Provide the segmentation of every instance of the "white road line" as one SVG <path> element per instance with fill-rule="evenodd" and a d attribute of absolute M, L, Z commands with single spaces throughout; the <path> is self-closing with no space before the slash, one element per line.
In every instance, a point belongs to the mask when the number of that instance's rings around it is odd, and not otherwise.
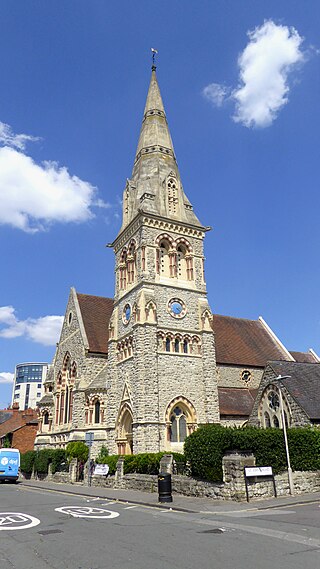
<path fill-rule="evenodd" d="M 133 509 L 138 507 L 138 505 L 134 505 L 132 506 L 128 506 L 122 509 L 127 509 L 125 510 L 129 509 Z"/>

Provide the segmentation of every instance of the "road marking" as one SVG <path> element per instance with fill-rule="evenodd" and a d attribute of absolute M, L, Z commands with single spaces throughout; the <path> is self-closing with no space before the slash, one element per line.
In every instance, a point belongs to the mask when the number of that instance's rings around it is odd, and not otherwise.
<path fill-rule="evenodd" d="M 66 506 L 59 508 L 55 508 L 55 511 L 78 518 L 84 518 L 105 519 L 109 519 L 117 517 L 120 515 L 119 513 L 101 508 L 97 508 L 86 506 Z"/>
<path fill-rule="evenodd" d="M 37 526 L 37 525 L 41 523 L 39 519 L 24 513 L 8 512 L 0 512 L 0 530 L 9 531 L 16 530 L 25 529 Z"/>
<path fill-rule="evenodd" d="M 129 506 L 122 508 L 128 510 L 129 509 L 133 509 L 139 507 L 136 505 L 132 505 L 134 506 Z"/>

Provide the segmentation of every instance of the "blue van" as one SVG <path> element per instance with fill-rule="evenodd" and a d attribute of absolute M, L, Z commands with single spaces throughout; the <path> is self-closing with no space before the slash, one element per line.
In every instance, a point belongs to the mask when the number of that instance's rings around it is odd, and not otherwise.
<path fill-rule="evenodd" d="M 0 448 L 0 482 L 7 481 L 11 482 L 16 482 L 19 476 L 20 460 L 20 453 L 18 449 L 6 448 Z"/>

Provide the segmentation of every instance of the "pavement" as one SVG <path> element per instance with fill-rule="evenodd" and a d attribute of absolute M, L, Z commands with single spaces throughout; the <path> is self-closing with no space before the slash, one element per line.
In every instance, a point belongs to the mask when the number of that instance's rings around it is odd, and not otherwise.
<path fill-rule="evenodd" d="M 123 503 L 137 504 L 145 506 L 154 507 L 192 513 L 215 514 L 230 514 L 234 512 L 286 507 L 316 502 L 320 501 L 320 492 L 319 492 L 259 500 L 254 500 L 249 502 L 241 502 L 221 500 L 215 500 L 211 498 L 207 498 L 181 495 L 172 493 L 173 501 L 166 503 L 159 503 L 159 497 L 157 492 L 151 493 L 134 490 L 117 489 L 106 487 L 91 486 L 81 483 L 70 484 L 35 480 L 24 480 L 19 483 L 23 486 L 75 495 L 90 498 L 100 498 L 105 500 L 116 501 Z"/>

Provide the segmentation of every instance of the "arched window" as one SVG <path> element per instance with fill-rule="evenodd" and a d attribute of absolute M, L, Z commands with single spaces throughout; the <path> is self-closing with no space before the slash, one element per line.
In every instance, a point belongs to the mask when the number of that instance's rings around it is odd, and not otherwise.
<path fill-rule="evenodd" d="M 276 415 L 274 415 L 273 420 L 274 426 L 275 428 L 279 428 L 280 426 L 278 418 Z"/>
<path fill-rule="evenodd" d="M 94 423 L 100 423 L 100 402 L 98 399 L 95 403 L 94 408 Z"/>
<path fill-rule="evenodd" d="M 187 435 L 187 420 L 185 414 L 180 406 L 176 406 L 171 413 L 170 418 L 171 427 L 170 428 L 170 442 L 184 442 Z"/>
<path fill-rule="evenodd" d="M 171 350 L 171 341 L 170 337 L 167 337 L 166 339 L 165 348 L 167 352 L 170 352 Z"/>
<path fill-rule="evenodd" d="M 188 352 L 189 343 L 187 339 L 185 339 L 183 343 L 183 351 L 186 355 Z"/>
<path fill-rule="evenodd" d="M 45 412 L 43 416 L 43 423 L 44 425 L 48 425 L 49 423 L 49 413 L 47 412 Z"/>
<path fill-rule="evenodd" d="M 183 280 L 187 280 L 187 270 L 186 251 L 186 247 L 183 245 L 178 245 L 177 250 L 177 277 Z"/>
<path fill-rule="evenodd" d="M 130 284 L 134 282 L 135 278 L 135 255 L 136 257 L 135 248 L 135 243 L 133 240 L 130 244 L 128 252 L 127 263 L 127 272 L 128 284 Z"/>
<path fill-rule="evenodd" d="M 127 252 L 126 248 L 124 249 L 123 249 L 120 256 L 119 275 L 119 287 L 121 290 L 125 290 L 127 285 Z"/>
<path fill-rule="evenodd" d="M 178 338 L 176 338 L 174 344 L 174 349 L 176 353 L 179 353 L 180 349 L 180 342 Z"/>
<path fill-rule="evenodd" d="M 269 414 L 270 413 L 266 412 L 264 414 L 264 426 L 265 428 L 269 428 L 271 427 L 271 423 Z"/>
<path fill-rule="evenodd" d="M 160 244 L 160 254 L 159 265 L 160 273 L 161 275 L 169 277 L 170 275 L 170 264 L 169 249 L 169 245 L 168 241 L 164 240 L 162 240 Z"/>
<path fill-rule="evenodd" d="M 66 386 L 65 397 L 65 405 L 64 422 L 67 423 L 68 423 L 69 419 L 69 388 L 70 387 Z"/>
<path fill-rule="evenodd" d="M 172 214 L 177 214 L 178 205 L 177 184 L 177 180 L 174 178 L 169 178 L 167 183 L 168 201 L 168 212 Z"/>

